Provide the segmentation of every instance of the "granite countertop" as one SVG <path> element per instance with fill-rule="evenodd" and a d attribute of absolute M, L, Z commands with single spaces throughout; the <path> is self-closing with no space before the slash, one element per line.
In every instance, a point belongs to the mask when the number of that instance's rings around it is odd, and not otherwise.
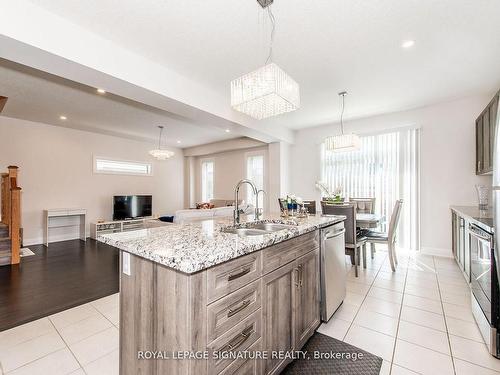
<path fill-rule="evenodd" d="M 290 228 L 262 235 L 242 237 L 235 234 L 221 232 L 222 228 L 233 225 L 232 218 L 222 218 L 168 225 L 160 227 L 103 235 L 99 236 L 98 240 L 118 248 L 122 250 L 185 273 L 194 273 L 241 256 L 281 242 L 286 240 L 344 220 L 344 216 L 328 216 L 312 215 L 305 219 L 283 220 L 277 215 L 267 215 L 260 221 L 293 224 Z M 252 221 L 252 217 L 242 216 L 242 222 Z"/>
<path fill-rule="evenodd" d="M 455 211 L 462 216 L 465 216 L 474 221 L 485 226 L 491 231 L 493 231 L 493 220 L 494 216 L 492 208 L 490 208 L 487 210 L 479 210 L 478 206 L 450 206 L 451 210 Z"/>

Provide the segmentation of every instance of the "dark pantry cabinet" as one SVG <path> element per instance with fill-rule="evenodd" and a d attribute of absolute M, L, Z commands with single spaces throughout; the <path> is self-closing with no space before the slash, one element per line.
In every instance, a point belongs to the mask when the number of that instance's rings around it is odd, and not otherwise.
<path fill-rule="evenodd" d="M 476 120 L 476 175 L 491 174 L 493 170 L 493 153 L 496 127 L 497 125 L 497 116 L 500 90 L 490 102 L 486 108 L 482 112 Z"/>

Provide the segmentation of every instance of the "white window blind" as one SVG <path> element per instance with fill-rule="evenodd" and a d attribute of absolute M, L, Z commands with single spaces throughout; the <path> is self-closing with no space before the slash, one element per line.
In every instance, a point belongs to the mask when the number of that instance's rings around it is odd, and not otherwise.
<path fill-rule="evenodd" d="M 252 155 L 247 157 L 247 179 L 251 180 L 259 190 L 264 188 L 264 155 Z M 247 202 L 250 204 L 255 205 L 255 194 L 249 186 L 247 189 Z M 259 196 L 259 207 L 263 209 L 263 195 L 262 192 Z"/>
<path fill-rule="evenodd" d="M 152 164 L 147 162 L 131 161 L 126 161 L 114 159 L 98 157 L 94 157 L 94 173 L 111 174 L 135 175 L 140 176 L 152 176 Z"/>
<path fill-rule="evenodd" d="M 202 177 L 202 202 L 207 203 L 214 198 L 214 161 L 203 161 L 201 165 Z"/>
<path fill-rule="evenodd" d="M 394 205 L 397 199 L 403 199 L 403 208 L 398 229 L 398 246 L 410 249 L 419 249 L 419 243 L 419 218 L 418 197 L 419 181 L 418 177 L 419 139 L 419 129 L 406 129 L 403 130 L 361 137 L 361 147 L 358 151 L 344 152 L 333 152 L 322 149 L 322 179 L 331 191 L 340 188 L 344 197 L 376 198 L 375 212 L 384 216 L 381 231 L 387 231 Z"/>

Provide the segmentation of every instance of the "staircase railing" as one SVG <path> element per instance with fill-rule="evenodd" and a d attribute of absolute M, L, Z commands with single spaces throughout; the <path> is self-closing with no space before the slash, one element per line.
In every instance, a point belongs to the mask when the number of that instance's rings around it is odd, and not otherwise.
<path fill-rule="evenodd" d="M 18 185 L 17 181 L 18 173 L 18 166 L 8 166 L 8 173 L 1 173 L 1 205 L 2 223 L 7 225 L 9 230 L 9 237 L 11 241 L 11 264 L 18 264 L 20 261 L 20 253 L 21 239 L 20 235 L 21 221 L 21 189 Z"/>

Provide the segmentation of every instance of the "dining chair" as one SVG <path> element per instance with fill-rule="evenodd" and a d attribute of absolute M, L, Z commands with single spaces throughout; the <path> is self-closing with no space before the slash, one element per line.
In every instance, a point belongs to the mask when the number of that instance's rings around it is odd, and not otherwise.
<path fill-rule="evenodd" d="M 307 208 L 309 214 L 316 214 L 316 201 L 314 200 L 304 200 L 303 203 L 304 207 Z"/>
<path fill-rule="evenodd" d="M 357 212 L 358 213 L 368 213 L 373 214 L 375 210 L 375 199 L 377 198 L 364 198 L 350 197 L 348 202 L 355 204 Z"/>
<path fill-rule="evenodd" d="M 365 255 L 366 253 L 366 237 L 358 234 L 356 226 L 356 207 L 352 204 L 327 204 L 326 202 L 322 202 L 322 213 L 332 215 L 341 215 L 346 216 L 346 220 L 344 221 L 345 231 L 345 253 L 350 256 L 352 265 L 353 263 L 355 270 L 355 276 L 358 277 L 358 268 L 360 261 L 360 248 L 362 248 Z"/>
<path fill-rule="evenodd" d="M 279 208 L 280 206 L 280 211 L 283 212 L 288 208 L 287 205 L 287 203 L 285 199 L 279 198 L 278 197 Z"/>
<path fill-rule="evenodd" d="M 371 243 L 372 255 L 373 259 L 373 249 L 376 244 L 387 244 L 389 257 L 391 268 L 393 272 L 396 270 L 396 265 L 398 264 L 396 252 L 396 234 L 398 225 L 400 221 L 402 205 L 404 200 L 400 199 L 396 201 L 394 208 L 392 212 L 388 230 L 388 233 L 367 230 L 363 234 L 366 238 L 366 242 Z M 363 259 L 366 267 L 366 247 L 363 247 Z"/>

